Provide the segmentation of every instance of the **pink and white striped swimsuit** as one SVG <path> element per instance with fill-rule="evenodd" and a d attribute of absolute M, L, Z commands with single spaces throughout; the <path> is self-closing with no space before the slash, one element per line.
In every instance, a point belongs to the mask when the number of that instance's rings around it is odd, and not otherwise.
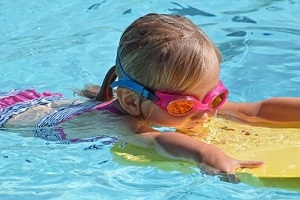
<path fill-rule="evenodd" d="M 92 141 L 98 138 L 97 137 L 93 138 L 85 139 L 80 138 L 76 139 L 68 140 L 61 127 L 57 126 L 60 124 L 74 117 L 84 113 L 96 110 L 107 110 L 112 112 L 122 114 L 114 107 L 110 105 L 112 101 L 99 104 L 99 102 L 87 101 L 87 102 L 76 104 L 71 104 L 65 107 L 62 107 L 47 115 L 40 119 L 37 125 L 35 130 L 33 130 L 33 136 L 47 140 L 52 140 L 50 141 L 58 140 L 63 141 L 63 143 Z M 64 99 L 60 93 L 53 93 L 49 92 L 39 93 L 34 89 L 18 90 L 15 89 L 8 92 L 0 92 L 0 128 L 4 126 L 7 121 L 13 116 L 24 112 L 30 108 L 37 105 L 45 105 L 54 101 Z"/>

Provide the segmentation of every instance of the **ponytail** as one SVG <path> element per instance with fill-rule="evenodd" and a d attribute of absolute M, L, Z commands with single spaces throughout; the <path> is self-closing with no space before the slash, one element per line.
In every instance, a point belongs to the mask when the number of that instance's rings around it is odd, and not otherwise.
<path fill-rule="evenodd" d="M 115 66 L 114 66 L 110 68 L 105 77 L 101 86 L 97 85 L 86 85 L 84 89 L 77 91 L 79 90 L 75 90 L 74 92 L 79 95 L 90 99 L 94 101 L 107 101 L 112 99 L 113 97 L 113 91 L 111 87 L 110 86 L 111 83 L 114 82 L 117 77 L 115 73 Z"/>
<path fill-rule="evenodd" d="M 111 87 L 110 88 L 111 83 L 112 83 L 116 80 L 117 76 L 116 77 L 115 70 L 116 66 L 114 66 L 110 68 L 105 77 L 103 81 L 102 85 L 100 89 L 100 91 L 97 95 L 94 100 L 97 101 L 107 101 L 112 99 L 113 97 L 113 91 Z"/>

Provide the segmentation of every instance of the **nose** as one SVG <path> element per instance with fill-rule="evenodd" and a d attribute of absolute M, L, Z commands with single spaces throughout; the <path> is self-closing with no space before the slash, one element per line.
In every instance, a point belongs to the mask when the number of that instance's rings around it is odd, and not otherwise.
<path fill-rule="evenodd" d="M 215 117 L 217 113 L 217 111 L 210 111 L 206 110 L 208 111 L 201 111 L 195 112 L 195 113 L 192 118 L 192 120 L 199 121 L 205 121 L 207 120 Z"/>
<path fill-rule="evenodd" d="M 217 113 L 217 111 L 215 110 L 213 111 L 209 111 L 208 114 L 208 118 L 210 119 L 216 117 Z"/>

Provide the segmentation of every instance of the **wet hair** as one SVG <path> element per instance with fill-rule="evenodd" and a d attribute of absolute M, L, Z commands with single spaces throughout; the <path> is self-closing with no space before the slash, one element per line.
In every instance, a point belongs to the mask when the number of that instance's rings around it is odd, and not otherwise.
<path fill-rule="evenodd" d="M 132 23 L 124 32 L 120 40 L 118 50 L 123 68 L 125 72 L 130 78 L 152 90 L 161 89 L 173 90 L 179 92 L 183 92 L 196 86 L 204 77 L 208 76 L 211 69 L 219 66 L 222 58 L 221 54 L 212 41 L 206 36 L 204 32 L 191 21 L 184 17 L 176 15 L 160 14 L 156 14 L 152 13 L 139 18 Z M 107 74 L 104 80 L 100 92 L 95 96 L 92 92 L 91 87 L 87 87 L 82 93 L 85 97 L 88 94 L 93 94 L 91 97 L 98 101 L 102 101 L 109 100 L 113 98 L 112 90 L 109 86 L 117 77 L 122 75 L 114 65 Z"/>

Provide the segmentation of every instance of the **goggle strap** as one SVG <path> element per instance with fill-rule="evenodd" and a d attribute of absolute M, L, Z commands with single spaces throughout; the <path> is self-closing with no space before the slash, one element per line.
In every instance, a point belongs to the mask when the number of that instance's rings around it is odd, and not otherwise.
<path fill-rule="evenodd" d="M 132 80 L 121 80 L 123 79 L 116 81 L 109 86 L 114 87 L 115 87 L 119 86 L 127 88 L 136 92 L 139 94 L 140 94 L 147 99 L 153 102 L 156 102 L 158 99 L 152 92 L 148 90 L 144 87 L 141 85 L 137 83 Z"/>
<path fill-rule="evenodd" d="M 120 59 L 119 53 L 119 49 L 118 48 L 117 53 L 116 64 L 122 75 L 123 79 L 127 80 L 126 79 L 132 80 L 131 79 L 131 78 L 127 76 L 123 69 Z"/>

